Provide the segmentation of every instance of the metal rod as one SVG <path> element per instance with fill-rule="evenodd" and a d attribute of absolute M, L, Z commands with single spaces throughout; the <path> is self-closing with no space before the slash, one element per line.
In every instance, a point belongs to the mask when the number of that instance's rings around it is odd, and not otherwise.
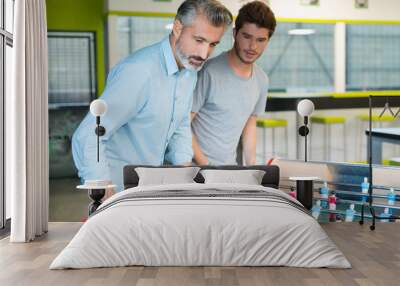
<path fill-rule="evenodd" d="M 307 148 L 308 150 L 307 141 L 307 137 L 309 132 L 308 127 L 308 116 L 304 116 L 304 120 L 305 134 L 305 161 L 306 163 L 308 159 L 307 156 Z"/>
<path fill-rule="evenodd" d="M 368 138 L 369 142 L 368 151 L 369 171 L 369 187 L 368 191 L 369 195 L 368 199 L 369 201 L 369 205 L 371 208 L 373 199 L 372 197 L 373 183 L 373 179 L 372 156 L 372 96 L 369 96 L 369 131 Z"/>
<path fill-rule="evenodd" d="M 307 133 L 305 136 L 305 162 L 307 162 Z M 307 129 L 307 126 L 306 127 Z"/>
<path fill-rule="evenodd" d="M 97 142 L 97 162 L 99 162 L 99 136 L 100 138 L 99 133 L 99 125 L 98 123 L 96 128 Z"/>
<path fill-rule="evenodd" d="M 97 126 L 95 132 L 97 136 L 97 162 L 99 162 L 99 145 L 100 129 L 100 116 L 96 116 L 96 124 Z"/>

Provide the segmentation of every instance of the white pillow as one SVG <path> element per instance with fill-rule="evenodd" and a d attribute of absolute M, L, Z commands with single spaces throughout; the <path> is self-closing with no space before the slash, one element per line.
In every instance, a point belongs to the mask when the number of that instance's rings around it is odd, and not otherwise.
<path fill-rule="evenodd" d="M 157 185 L 174 184 L 195 183 L 193 179 L 195 178 L 197 174 L 200 169 L 199 167 L 193 167 L 171 168 L 154 168 L 138 167 L 134 169 L 138 175 L 139 179 L 138 186 Z"/>
<path fill-rule="evenodd" d="M 209 169 L 199 171 L 204 178 L 206 183 L 231 183 L 244 184 L 257 185 L 261 185 L 264 176 L 266 172 L 261 170 L 249 170 L 251 169 L 243 170 L 229 170 Z"/>

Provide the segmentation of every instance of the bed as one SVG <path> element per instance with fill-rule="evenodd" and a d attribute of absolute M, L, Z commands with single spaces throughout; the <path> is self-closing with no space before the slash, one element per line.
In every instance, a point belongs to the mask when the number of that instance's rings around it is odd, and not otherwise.
<path fill-rule="evenodd" d="M 240 167 L 235 166 L 213 167 L 206 166 L 201 169 L 256 169 L 266 171 L 260 185 L 254 185 L 231 183 L 205 183 L 200 173 L 195 178 L 196 183 L 138 186 L 139 179 L 135 170 L 139 166 L 127 166 L 124 170 L 124 181 L 126 190 L 117 194 L 106 200 L 81 228 L 72 240 L 50 265 L 50 269 L 112 267 L 138 265 L 151 266 L 276 266 L 350 268 L 350 264 L 343 254 L 330 239 L 318 223 L 299 202 L 278 189 L 279 181 L 279 168 L 275 166 L 262 166 Z"/>

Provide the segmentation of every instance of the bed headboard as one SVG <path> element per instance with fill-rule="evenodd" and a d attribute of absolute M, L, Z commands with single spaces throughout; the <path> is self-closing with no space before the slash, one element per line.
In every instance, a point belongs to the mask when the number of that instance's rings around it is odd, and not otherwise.
<path fill-rule="evenodd" d="M 262 170 L 266 172 L 262 180 L 262 185 L 266 187 L 279 188 L 279 180 L 280 176 L 279 167 L 275 165 L 262 165 L 246 166 L 228 165 L 225 166 L 198 166 L 202 169 L 210 169 L 233 170 L 240 170 L 253 169 Z M 169 165 L 161 166 L 137 165 L 128 165 L 124 167 L 123 175 L 124 179 L 124 189 L 135 187 L 138 185 L 139 178 L 137 174 L 134 169 L 137 167 L 166 168 L 181 168 L 185 166 L 173 166 Z M 193 179 L 198 183 L 204 183 L 204 179 L 200 173 Z"/>

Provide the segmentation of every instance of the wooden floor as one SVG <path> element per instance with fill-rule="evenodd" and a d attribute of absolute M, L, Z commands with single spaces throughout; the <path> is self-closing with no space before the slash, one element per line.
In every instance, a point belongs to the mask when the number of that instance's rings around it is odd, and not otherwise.
<path fill-rule="evenodd" d="M 70 286 L 81 285 L 138 285 L 142 286 L 163 285 L 171 286 L 188 285 L 225 285 L 229 286 L 240 285 L 344 285 L 400 285 L 400 223 L 382 223 L 377 225 L 377 230 L 373 232 L 369 230 L 368 225 L 360 226 L 355 223 L 329 223 L 322 225 L 332 239 L 344 253 L 352 264 L 353 268 L 348 270 L 332 269 L 311 269 L 280 267 L 134 267 L 91 269 L 85 270 L 48 270 L 49 264 L 68 242 L 80 227 L 82 223 L 50 223 L 49 233 L 43 237 L 29 244 L 10 244 L 7 238 L 0 241 L 0 285 L 4 286 L 31 285 L 66 285 Z"/>
<path fill-rule="evenodd" d="M 49 198 L 49 221 L 54 222 L 81 222 L 83 217 L 87 217 L 88 206 L 91 200 L 88 196 L 87 191 L 83 190 L 79 190 L 75 187 L 81 184 L 79 178 L 61 178 L 59 179 L 50 179 L 49 186 L 50 191 Z"/>

